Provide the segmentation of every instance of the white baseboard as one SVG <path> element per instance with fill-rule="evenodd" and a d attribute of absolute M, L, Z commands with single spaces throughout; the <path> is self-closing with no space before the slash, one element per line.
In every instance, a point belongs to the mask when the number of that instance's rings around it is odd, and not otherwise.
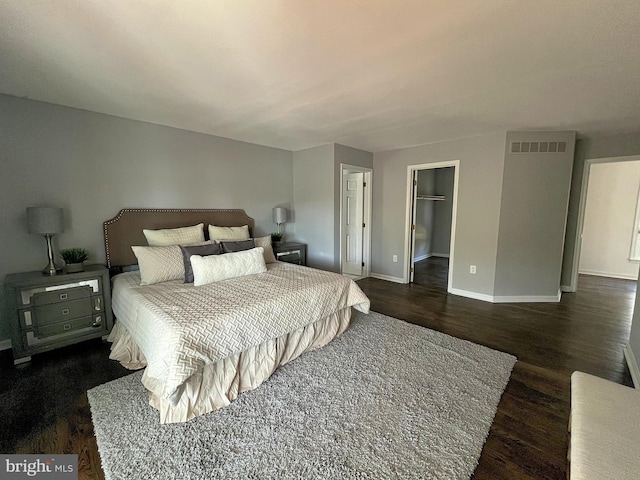
<path fill-rule="evenodd" d="M 426 253 L 422 255 L 419 255 L 415 258 L 412 260 L 415 262 L 419 262 L 428 258 L 434 257 L 443 258 L 449 258 L 449 254 L 447 253 Z"/>
<path fill-rule="evenodd" d="M 624 349 L 624 354 L 628 367 L 630 371 L 633 382 L 636 389 L 640 388 L 640 370 L 637 363 L 635 356 L 631 348 L 630 344 L 627 344 Z"/>
<path fill-rule="evenodd" d="M 471 291 L 468 291 L 455 288 L 450 288 L 447 293 L 464 297 L 492 303 L 551 303 L 560 301 L 562 292 L 559 288 L 557 295 L 553 296 L 494 296 Z M 405 283 L 403 278 L 380 274 L 371 272 L 370 276 L 373 278 L 389 281 L 396 283 L 404 284 Z"/>
<path fill-rule="evenodd" d="M 453 288 L 449 290 L 448 289 L 448 293 L 464 297 L 493 303 L 493 296 L 476 292 L 468 291 Z"/>
<path fill-rule="evenodd" d="M 1 340 L 0 341 L 0 351 L 10 349 L 12 348 L 12 344 L 10 339 L 3 339 Z"/>
<path fill-rule="evenodd" d="M 363 275 L 356 275 L 344 273 L 342 273 L 342 275 L 347 277 L 354 281 L 357 281 L 367 277 Z"/>
<path fill-rule="evenodd" d="M 457 289 L 451 289 L 449 293 L 465 297 L 484 301 L 492 303 L 544 303 L 559 302 L 561 297 L 561 291 L 559 290 L 557 296 L 496 296 L 474 292 Z"/>
<path fill-rule="evenodd" d="M 589 275 L 596 276 L 614 278 L 619 279 L 632 280 L 636 280 L 639 278 L 636 276 L 622 273 L 610 272 L 595 271 L 589 270 L 579 270 L 579 274 Z"/>
<path fill-rule="evenodd" d="M 403 278 L 386 275 L 383 274 L 373 273 L 374 272 L 370 273 L 370 277 L 374 278 L 388 281 L 396 283 L 404 284 L 405 282 Z"/>
<path fill-rule="evenodd" d="M 450 258 L 450 254 L 442 253 L 427 253 L 414 258 L 414 262 L 418 262 L 432 257 L 445 258 Z"/>
<path fill-rule="evenodd" d="M 562 293 L 561 289 L 559 289 L 557 295 L 541 296 L 493 296 L 493 303 L 527 303 L 531 302 L 536 303 L 556 303 L 560 301 Z"/>

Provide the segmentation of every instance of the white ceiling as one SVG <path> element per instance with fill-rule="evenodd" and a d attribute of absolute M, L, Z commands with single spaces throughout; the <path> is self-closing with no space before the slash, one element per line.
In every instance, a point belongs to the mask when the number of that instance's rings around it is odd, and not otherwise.
<path fill-rule="evenodd" d="M 291 150 L 336 142 L 372 152 L 508 130 L 530 129 L 577 130 L 579 135 L 603 135 L 640 130 L 640 0 L 595 0 L 107 0 L 0 0 L 0 93 L 18 96 Z"/>

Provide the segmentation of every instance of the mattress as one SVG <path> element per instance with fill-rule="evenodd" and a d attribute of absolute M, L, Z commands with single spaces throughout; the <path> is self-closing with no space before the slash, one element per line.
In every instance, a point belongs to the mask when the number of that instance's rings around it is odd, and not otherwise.
<path fill-rule="evenodd" d="M 268 272 L 231 279 L 197 287 L 177 281 L 141 286 L 138 272 L 128 272 L 114 277 L 112 308 L 119 322 L 111 339 L 116 340 L 112 357 L 131 367 L 148 366 L 142 380 L 151 393 L 151 404 L 167 412 L 165 421 L 183 421 L 181 413 L 174 415 L 171 409 L 193 411 L 190 398 L 194 396 L 194 385 L 198 385 L 197 396 L 206 397 L 200 390 L 210 390 L 213 381 L 202 374 L 227 371 L 226 376 L 246 369 L 242 362 L 252 356 L 260 356 L 260 362 L 253 361 L 259 374 L 233 385 L 227 379 L 215 387 L 226 400 L 218 398 L 213 403 L 227 403 L 240 392 L 252 388 L 268 377 L 277 366 L 308 350 L 325 344 L 347 327 L 351 306 L 367 314 L 370 301 L 353 281 L 341 275 L 296 265 L 278 262 L 268 265 Z M 223 405 L 208 405 L 209 411 Z M 280 352 L 273 351 L 279 345 Z"/>

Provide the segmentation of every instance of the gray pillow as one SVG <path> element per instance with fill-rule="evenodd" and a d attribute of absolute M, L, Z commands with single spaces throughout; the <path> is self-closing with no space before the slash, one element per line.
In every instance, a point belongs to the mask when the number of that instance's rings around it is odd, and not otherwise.
<path fill-rule="evenodd" d="M 237 241 L 222 241 L 221 243 L 224 253 L 230 253 L 243 251 L 248 250 L 255 248 L 255 243 L 253 239 Z"/>
<path fill-rule="evenodd" d="M 205 256 L 222 254 L 223 250 L 220 244 L 211 243 L 213 244 L 180 246 L 182 252 L 185 274 L 184 279 L 184 283 L 194 283 L 194 276 L 190 258 L 193 255 Z"/>

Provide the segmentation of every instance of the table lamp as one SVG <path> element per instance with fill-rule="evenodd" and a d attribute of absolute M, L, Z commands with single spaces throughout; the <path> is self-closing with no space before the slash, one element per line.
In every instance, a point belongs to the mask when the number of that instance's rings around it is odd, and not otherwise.
<path fill-rule="evenodd" d="M 64 231 L 63 222 L 63 209 L 56 207 L 27 207 L 27 223 L 29 233 L 40 234 L 45 237 L 47 244 L 48 263 L 42 272 L 46 275 L 55 275 L 62 269 L 55 263 L 51 239 L 53 235 Z"/>
<path fill-rule="evenodd" d="M 287 209 L 283 207 L 277 207 L 273 208 L 273 222 L 277 224 L 278 232 L 279 233 L 281 233 L 281 224 L 286 223 L 287 221 Z"/>

